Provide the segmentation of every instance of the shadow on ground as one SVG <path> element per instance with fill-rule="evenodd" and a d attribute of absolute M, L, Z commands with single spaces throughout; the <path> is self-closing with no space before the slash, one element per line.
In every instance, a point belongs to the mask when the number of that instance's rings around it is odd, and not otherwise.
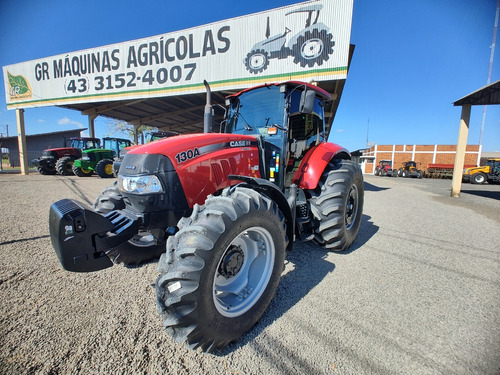
<path fill-rule="evenodd" d="M 288 253 L 286 258 L 287 268 L 292 268 L 281 279 L 274 299 L 260 321 L 248 332 L 236 342 L 231 344 L 221 351 L 215 352 L 214 355 L 221 356 L 225 356 L 238 349 L 246 345 L 258 336 L 270 325 L 282 316 L 302 299 L 330 273 L 334 271 L 335 264 L 326 259 L 330 252 L 324 249 L 312 241 L 296 243 L 293 250 Z M 356 239 L 352 246 L 346 251 L 336 253 L 340 255 L 348 255 L 359 249 L 378 231 L 378 227 L 370 221 L 371 217 L 363 214 L 360 230 Z"/>
<path fill-rule="evenodd" d="M 380 191 L 388 190 L 390 188 L 382 188 L 369 183 L 365 181 L 364 184 L 364 190 L 367 191 L 379 192 Z"/>
<path fill-rule="evenodd" d="M 493 199 L 498 200 L 500 200 L 500 191 L 494 191 L 474 190 L 462 190 L 461 193 L 463 193 L 481 197 Z"/>

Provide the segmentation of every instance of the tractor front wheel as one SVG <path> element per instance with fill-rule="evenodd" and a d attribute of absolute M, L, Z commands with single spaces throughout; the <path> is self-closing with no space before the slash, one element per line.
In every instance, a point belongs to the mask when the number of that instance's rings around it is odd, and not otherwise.
<path fill-rule="evenodd" d="M 45 175 L 53 175 L 57 173 L 57 171 L 53 168 L 46 167 L 44 166 L 40 166 L 42 167 L 37 167 L 37 170 L 40 174 Z"/>
<path fill-rule="evenodd" d="M 343 251 L 350 247 L 355 239 L 360 227 L 364 200 L 364 190 L 362 173 L 358 164 L 349 160 L 332 160 L 325 170 L 316 189 L 309 191 L 309 200 L 313 217 L 313 224 L 315 228 L 315 239 L 321 246 L 334 251 Z"/>
<path fill-rule="evenodd" d="M 269 64 L 269 57 L 268 52 L 262 49 L 253 50 L 246 55 L 245 62 L 245 66 L 251 73 L 256 74 L 261 72 L 265 70 Z"/>
<path fill-rule="evenodd" d="M 92 176 L 93 172 L 91 169 L 85 169 L 77 166 L 73 164 L 72 169 L 73 173 L 77 176 L 80 177 L 88 177 Z"/>
<path fill-rule="evenodd" d="M 275 202 L 250 188 L 225 189 L 221 196 L 209 196 L 203 206 L 196 206 L 191 216 L 180 220 L 179 231 L 167 240 L 167 253 L 161 257 L 159 264 L 160 274 L 156 283 L 158 309 L 167 330 L 177 342 L 185 342 L 192 349 L 200 348 L 206 352 L 221 349 L 239 338 L 259 321 L 275 294 L 283 270 L 287 243 L 285 219 Z"/>
<path fill-rule="evenodd" d="M 140 231 L 131 239 L 106 252 L 107 256 L 116 264 L 122 264 L 128 266 L 132 266 L 139 265 L 150 260 L 159 258 L 161 254 L 165 252 L 165 243 L 157 244 L 152 234 L 146 231 Z M 123 197 L 120 192 L 115 182 L 115 184 L 105 189 L 97 198 L 93 206 L 94 210 L 101 214 L 105 214 L 111 211 L 125 209 L 125 205 Z"/>
<path fill-rule="evenodd" d="M 487 178 L 485 174 L 480 172 L 479 173 L 475 173 L 471 179 L 472 183 L 475 184 L 485 184 L 487 180 Z"/>

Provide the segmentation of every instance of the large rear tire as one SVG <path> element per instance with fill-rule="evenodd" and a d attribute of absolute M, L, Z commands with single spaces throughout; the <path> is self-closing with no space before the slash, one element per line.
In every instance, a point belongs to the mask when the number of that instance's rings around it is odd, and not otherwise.
<path fill-rule="evenodd" d="M 69 176 L 74 175 L 73 170 L 74 159 L 72 157 L 66 156 L 68 157 L 63 157 L 58 160 L 56 164 L 56 169 L 59 174 L 63 176 Z"/>
<path fill-rule="evenodd" d="M 154 237 L 148 231 L 140 231 L 131 239 L 114 248 L 107 251 L 108 257 L 116 264 L 122 264 L 128 266 L 136 266 L 148 261 L 159 258 L 165 251 L 165 243 L 156 244 Z M 125 203 L 115 181 L 115 184 L 105 189 L 97 198 L 93 206 L 94 210 L 102 214 L 105 214 L 111 211 L 125 209 Z"/>
<path fill-rule="evenodd" d="M 96 170 L 97 175 L 102 178 L 112 178 L 114 177 L 113 172 L 113 161 L 109 159 L 103 159 L 97 163 Z"/>
<path fill-rule="evenodd" d="M 309 191 L 310 196 L 309 201 L 313 217 L 313 223 L 315 235 L 315 241 L 320 245 L 332 251 L 343 251 L 349 248 L 354 241 L 360 228 L 364 198 L 364 190 L 362 173 L 358 164 L 349 160 L 333 160 L 325 169 L 316 189 Z"/>
<path fill-rule="evenodd" d="M 284 266 L 286 247 L 288 242 L 284 217 L 275 202 L 253 190 L 245 188 L 225 189 L 220 197 L 209 196 L 203 206 L 196 206 L 191 216 L 183 219 L 178 224 L 179 232 L 167 240 L 167 253 L 161 257 L 159 264 L 160 274 L 156 283 L 158 309 L 167 330 L 177 342 L 185 342 L 192 349 L 200 348 L 207 352 L 223 348 L 239 338 L 259 321 L 275 294 Z"/>
<path fill-rule="evenodd" d="M 309 67 L 313 67 L 315 63 L 319 66 L 329 59 L 329 55 L 333 53 L 333 48 L 336 44 L 333 40 L 333 36 L 325 30 L 314 29 L 306 31 L 304 35 L 299 36 L 296 43 L 292 48 L 294 57 L 294 63 L 298 64 L 302 67 L 308 66 Z"/>

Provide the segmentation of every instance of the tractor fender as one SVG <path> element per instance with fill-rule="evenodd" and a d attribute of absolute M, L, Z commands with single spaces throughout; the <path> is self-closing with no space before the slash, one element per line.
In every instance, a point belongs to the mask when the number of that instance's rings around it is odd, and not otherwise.
<path fill-rule="evenodd" d="M 351 159 L 350 154 L 346 149 L 336 144 L 327 142 L 323 142 L 312 148 L 307 152 L 292 178 L 292 182 L 298 185 L 299 188 L 311 190 L 316 188 L 324 170 L 330 161 L 335 158 L 349 160 Z"/>
<path fill-rule="evenodd" d="M 293 246 L 295 225 L 294 218 L 289 202 L 283 192 L 273 183 L 267 180 L 255 177 L 230 175 L 228 177 L 229 180 L 238 180 L 244 182 L 232 187 L 233 188 L 241 186 L 252 189 L 267 196 L 275 202 L 285 217 L 287 237 L 288 237 L 288 243 L 287 250 L 291 250 Z"/>

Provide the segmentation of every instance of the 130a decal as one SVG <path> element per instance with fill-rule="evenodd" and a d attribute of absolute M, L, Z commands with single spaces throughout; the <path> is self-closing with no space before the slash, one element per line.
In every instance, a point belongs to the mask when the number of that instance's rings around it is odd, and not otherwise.
<path fill-rule="evenodd" d="M 177 161 L 177 163 L 185 162 L 186 161 L 194 158 L 201 155 L 197 147 L 192 150 L 190 149 L 186 151 L 183 151 L 177 154 L 175 157 Z"/>

